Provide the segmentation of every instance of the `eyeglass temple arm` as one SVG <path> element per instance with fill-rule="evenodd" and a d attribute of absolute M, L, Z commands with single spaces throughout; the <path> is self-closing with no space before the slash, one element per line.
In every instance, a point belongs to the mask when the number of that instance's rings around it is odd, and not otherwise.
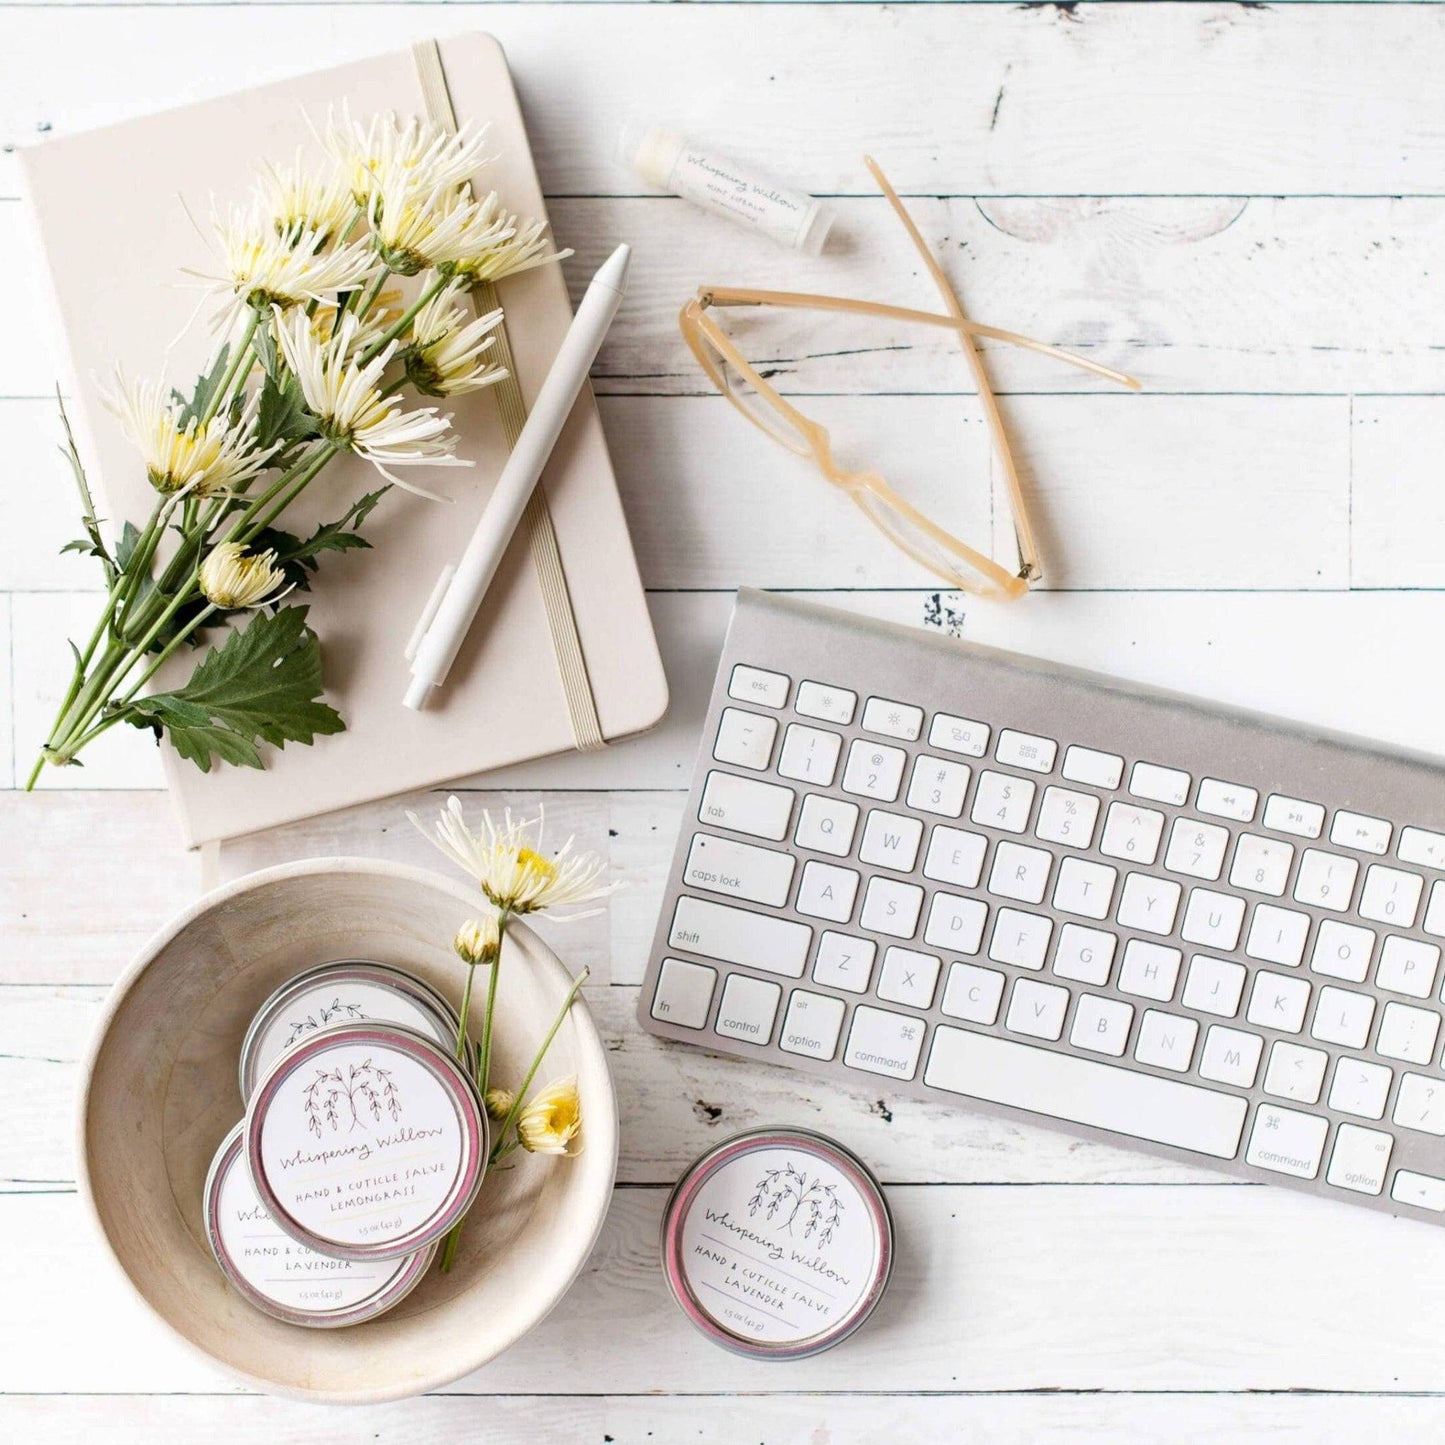
<path fill-rule="evenodd" d="M 1138 391 L 1142 384 L 1132 376 L 1061 348 L 1020 334 L 971 320 L 874 302 L 809 293 L 784 292 L 724 287 L 703 287 L 698 294 L 704 305 L 723 307 L 764 305 L 845 312 L 875 316 L 951 329 L 966 335 L 1001 341 L 1076 366 L 1102 378 Z"/>

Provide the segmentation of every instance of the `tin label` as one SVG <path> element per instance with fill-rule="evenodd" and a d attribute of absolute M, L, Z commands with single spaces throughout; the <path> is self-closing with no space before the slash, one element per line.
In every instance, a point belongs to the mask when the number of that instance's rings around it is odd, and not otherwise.
<path fill-rule="evenodd" d="M 413 1029 L 449 1048 L 455 1039 L 441 1028 L 434 1013 L 399 989 L 368 981 L 323 981 L 286 1003 L 258 1036 L 255 1049 L 254 1077 L 259 1077 L 276 1058 L 302 1040 L 325 1028 L 368 1021 L 392 1023 Z"/>
<path fill-rule="evenodd" d="M 260 1122 L 259 1150 L 266 1183 L 280 1206 L 305 1233 L 341 1246 L 381 1246 L 430 1228 L 447 1205 L 472 1154 L 466 1127 L 450 1088 L 422 1062 L 407 1053 L 372 1041 L 339 1041 L 332 1048 L 320 1048 L 278 1081 Z"/>
<path fill-rule="evenodd" d="M 763 1344 L 791 1344 L 829 1333 L 852 1317 L 874 1286 L 882 1245 L 872 1212 L 852 1180 L 826 1159 L 797 1148 L 778 1147 L 746 1152 L 722 1164 L 702 1182 L 692 1200 L 682 1227 L 680 1264 L 698 1304 L 716 1324 L 734 1335 Z"/>

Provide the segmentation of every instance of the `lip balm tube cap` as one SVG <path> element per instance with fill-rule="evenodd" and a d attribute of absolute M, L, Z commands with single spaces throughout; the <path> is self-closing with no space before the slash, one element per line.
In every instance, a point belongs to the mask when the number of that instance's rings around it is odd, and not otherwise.
<path fill-rule="evenodd" d="M 658 190 L 666 190 L 669 176 L 686 140 L 681 134 L 634 118 L 625 123 L 619 135 L 617 158 L 620 164 L 633 170 L 649 185 Z"/>
<path fill-rule="evenodd" d="M 797 242 L 798 249 L 812 256 L 816 256 L 822 253 L 835 220 L 835 212 L 823 202 L 817 202 L 804 225 Z"/>

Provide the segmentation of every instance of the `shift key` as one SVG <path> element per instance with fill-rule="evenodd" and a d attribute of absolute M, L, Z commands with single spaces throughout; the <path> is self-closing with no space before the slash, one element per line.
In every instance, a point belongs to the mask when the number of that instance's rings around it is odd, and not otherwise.
<path fill-rule="evenodd" d="M 791 978 L 802 977 L 812 938 L 812 927 L 696 898 L 682 897 L 677 901 L 669 937 L 670 948 Z"/>
<path fill-rule="evenodd" d="M 699 810 L 699 821 L 711 826 L 776 841 L 785 839 L 795 797 L 792 789 L 714 770 L 708 774 Z"/>

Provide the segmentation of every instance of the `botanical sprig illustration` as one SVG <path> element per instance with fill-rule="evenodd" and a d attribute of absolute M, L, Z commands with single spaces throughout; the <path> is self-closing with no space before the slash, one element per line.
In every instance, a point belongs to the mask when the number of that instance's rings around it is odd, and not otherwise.
<path fill-rule="evenodd" d="M 293 1021 L 284 1048 L 289 1049 L 302 1038 L 341 1020 L 362 1020 L 366 1017 L 360 1006 L 353 1003 L 344 1003 L 337 997 L 329 1005 L 324 1005 L 301 1019 Z"/>
<path fill-rule="evenodd" d="M 360 1063 L 316 1071 L 316 1077 L 303 1093 L 303 1107 L 308 1130 L 319 1138 L 323 1136 L 324 1127 L 339 1133 L 344 1123 L 349 1133 L 359 1126 L 367 1128 L 366 1119 L 378 1124 L 387 1116 L 393 1123 L 399 1120 L 402 1111 L 399 1092 L 389 1072 L 368 1059 Z"/>
<path fill-rule="evenodd" d="M 768 1222 L 780 1221 L 781 1227 L 791 1234 L 801 1219 L 800 1234 L 821 1246 L 830 1241 L 840 1220 L 843 1207 L 837 1196 L 835 1186 L 811 1179 L 789 1161 L 782 1167 L 766 1171 L 748 1205 L 748 1215 L 756 1217 L 760 1212 Z"/>

